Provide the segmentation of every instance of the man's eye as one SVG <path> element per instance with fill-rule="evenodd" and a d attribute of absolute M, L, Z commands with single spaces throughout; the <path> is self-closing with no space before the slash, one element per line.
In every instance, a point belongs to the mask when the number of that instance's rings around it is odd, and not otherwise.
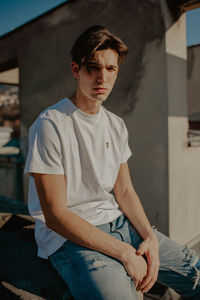
<path fill-rule="evenodd" d="M 110 71 L 115 71 L 115 68 L 111 67 L 108 67 L 107 70 Z"/>

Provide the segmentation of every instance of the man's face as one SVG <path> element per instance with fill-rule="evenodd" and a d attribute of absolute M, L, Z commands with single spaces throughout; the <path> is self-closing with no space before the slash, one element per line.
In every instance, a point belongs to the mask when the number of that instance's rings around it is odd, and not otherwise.
<path fill-rule="evenodd" d="M 83 65 L 77 72 L 77 76 L 73 75 L 77 78 L 77 95 L 83 99 L 94 101 L 101 101 L 101 102 L 105 101 L 108 96 L 112 90 L 118 73 L 118 56 L 117 52 L 111 49 L 102 50 L 96 51 L 94 57 L 89 60 L 87 66 Z"/>

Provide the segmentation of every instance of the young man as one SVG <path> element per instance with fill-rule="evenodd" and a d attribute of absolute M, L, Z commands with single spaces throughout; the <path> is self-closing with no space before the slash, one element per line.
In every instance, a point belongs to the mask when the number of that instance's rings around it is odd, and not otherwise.
<path fill-rule="evenodd" d="M 93 299 L 97 300 L 130 299 L 137 299 L 136 290 L 140 290 L 144 293 L 150 289 L 158 278 L 161 282 L 173 288 L 187 299 L 200 299 L 200 282 L 199 278 L 200 260 L 192 250 L 184 249 L 176 243 L 152 228 L 149 223 L 131 181 L 127 161 L 131 154 L 128 144 L 128 135 L 125 124 L 122 119 L 105 109 L 102 104 L 107 98 L 113 87 L 123 60 L 128 51 L 126 45 L 117 37 L 101 26 L 93 26 L 80 35 L 73 46 L 71 53 L 72 57 L 71 68 L 76 81 L 76 92 L 70 97 L 64 99 L 42 112 L 30 129 L 29 136 L 29 151 L 25 170 L 30 176 L 29 201 L 29 211 L 36 221 L 35 234 L 38 250 L 38 255 L 43 258 L 48 258 L 69 287 L 71 293 L 75 299 L 84 300 Z"/>

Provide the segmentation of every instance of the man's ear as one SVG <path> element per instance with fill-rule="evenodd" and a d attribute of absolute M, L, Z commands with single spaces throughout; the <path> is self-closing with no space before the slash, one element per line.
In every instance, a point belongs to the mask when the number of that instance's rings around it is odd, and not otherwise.
<path fill-rule="evenodd" d="M 77 79 L 79 79 L 79 66 L 76 62 L 72 61 L 71 64 L 71 68 L 73 76 Z"/>

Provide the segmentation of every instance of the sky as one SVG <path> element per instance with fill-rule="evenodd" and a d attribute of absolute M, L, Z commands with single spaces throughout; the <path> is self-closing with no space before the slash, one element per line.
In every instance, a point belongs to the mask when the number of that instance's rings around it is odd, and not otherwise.
<path fill-rule="evenodd" d="M 62 3 L 67 2 L 67 0 L 0 0 L 0 36 L 1 36 L 28 22 L 29 20 L 33 19 L 38 16 L 51 9 Z M 187 12 L 186 16 L 187 32 L 187 45 L 189 46 L 193 45 L 200 44 L 200 8 Z"/>
<path fill-rule="evenodd" d="M 67 2 L 67 0 L 0 0 L 0 36 L 5 34 L 20 26 L 24 24 L 47 11 L 57 6 L 62 3 Z"/>
<path fill-rule="evenodd" d="M 187 44 L 188 46 L 193 45 L 200 44 L 200 8 L 198 8 L 193 10 L 187 12 L 186 17 L 187 37 Z"/>

